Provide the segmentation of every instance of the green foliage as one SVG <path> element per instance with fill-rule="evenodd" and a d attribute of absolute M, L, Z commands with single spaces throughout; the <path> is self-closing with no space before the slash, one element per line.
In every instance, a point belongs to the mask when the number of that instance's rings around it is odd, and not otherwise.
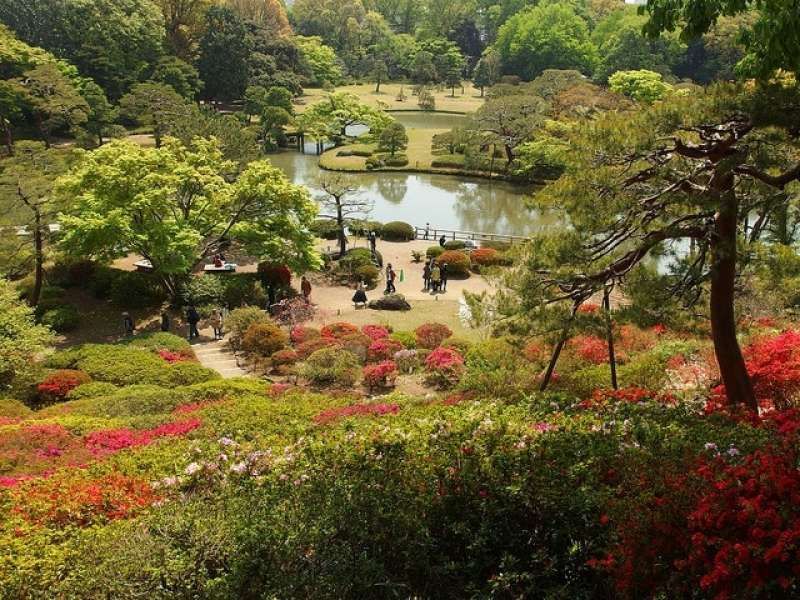
<path fill-rule="evenodd" d="M 646 70 L 637 71 L 623 71 L 612 74 L 609 78 L 609 85 L 611 90 L 629 97 L 636 101 L 651 103 L 664 97 L 673 87 L 662 81 L 662 74 Z"/>
<path fill-rule="evenodd" d="M 334 92 L 329 94 L 322 100 L 306 109 L 297 119 L 297 123 L 300 129 L 315 139 L 326 140 L 342 140 L 346 134 L 346 128 L 351 125 L 364 124 L 368 126 L 372 135 L 380 135 L 384 128 L 393 122 L 393 118 L 383 111 L 362 103 L 356 95 L 345 92 Z"/>
<path fill-rule="evenodd" d="M 397 221 L 393 221 L 383 225 L 380 232 L 381 238 L 386 241 L 392 241 L 396 242 L 405 241 L 410 241 L 415 239 L 416 235 L 414 228 L 407 223 Z"/>
<path fill-rule="evenodd" d="M 241 348 L 244 352 L 264 358 L 268 357 L 277 352 L 285 347 L 288 341 L 288 336 L 281 328 L 271 321 L 265 322 L 257 322 L 250 325 L 245 332 L 242 338 Z"/>
<path fill-rule="evenodd" d="M 333 387 L 348 388 L 353 386 L 358 379 L 361 370 L 358 358 L 351 352 L 337 348 L 323 348 L 314 352 L 299 368 L 299 374 L 313 385 L 317 387 Z"/>
<path fill-rule="evenodd" d="M 230 312 L 225 321 L 225 325 L 230 334 L 228 342 L 235 350 L 240 349 L 245 334 L 253 324 L 265 324 L 272 321 L 264 310 L 254 306 L 234 309 Z"/>
<path fill-rule="evenodd" d="M 52 333 L 48 328 L 34 323 L 33 310 L 19 300 L 15 289 L 6 279 L 0 279 L 0 385 L 6 386 L 15 378 L 23 375 L 34 368 L 33 362 L 34 358 L 42 353 L 47 345 L 52 342 Z"/>
<path fill-rule="evenodd" d="M 532 80 L 546 69 L 575 69 L 589 75 L 593 72 L 597 59 L 597 50 L 590 40 L 588 28 L 585 21 L 577 15 L 571 6 L 561 3 L 541 4 L 523 11 L 510 18 L 500 29 L 494 47 L 500 57 L 505 73 L 520 75 L 523 79 Z"/>
<path fill-rule="evenodd" d="M 203 87 L 203 83 L 200 79 L 198 71 L 191 65 L 177 57 L 173 56 L 161 58 L 156 65 L 150 78 L 154 82 L 170 86 L 181 96 L 188 100 L 194 100 L 198 95 Z"/>
<path fill-rule="evenodd" d="M 108 396 L 113 394 L 120 388 L 116 385 L 106 382 L 91 381 L 80 385 L 73 389 L 67 395 L 67 400 L 79 400 L 87 398 L 92 398 Z"/>
<path fill-rule="evenodd" d="M 318 219 L 313 221 L 310 227 L 311 231 L 318 237 L 328 240 L 334 240 L 338 238 L 339 230 L 335 221 L 330 219 Z"/>
<path fill-rule="evenodd" d="M 0 417 L 5 418 L 24 418 L 30 415 L 31 409 L 21 402 L 11 398 L 0 398 Z"/>
<path fill-rule="evenodd" d="M 72 305 L 64 305 L 45 311 L 40 319 L 41 324 L 49 328 L 58 333 L 63 333 L 71 331 L 77 328 L 81 320 L 80 312 L 76 306 Z"/>
<path fill-rule="evenodd" d="M 199 57 L 197 63 L 199 75 L 204 84 L 203 95 L 206 99 L 223 100 L 232 100 L 241 98 L 246 88 L 249 75 L 248 56 L 250 50 L 247 41 L 247 27 L 243 20 L 232 10 L 225 6 L 212 6 L 205 14 L 205 32 L 200 40 Z"/>
<path fill-rule="evenodd" d="M 310 84 L 318 86 L 322 86 L 326 82 L 336 85 L 342 80 L 342 73 L 335 53 L 333 49 L 323 43 L 320 37 L 312 36 L 308 37 L 304 36 L 297 36 L 295 39 L 304 59 L 307 63 L 311 73 Z"/>
<path fill-rule="evenodd" d="M 151 333 L 145 333 L 137 335 L 134 339 L 129 342 L 130 346 L 148 349 L 155 352 L 161 350 L 167 350 L 171 352 L 187 353 L 191 354 L 191 344 L 184 338 L 180 336 L 165 332 L 153 332 Z"/>
<path fill-rule="evenodd" d="M 446 251 L 440 244 L 435 246 L 431 246 L 426 249 L 426 256 L 428 259 L 433 258 L 437 258 Z"/>
<path fill-rule="evenodd" d="M 390 124 L 381 131 L 379 138 L 379 149 L 390 152 L 393 158 L 398 150 L 405 149 L 408 143 L 408 137 L 404 126 L 400 123 L 395 122 Z"/>

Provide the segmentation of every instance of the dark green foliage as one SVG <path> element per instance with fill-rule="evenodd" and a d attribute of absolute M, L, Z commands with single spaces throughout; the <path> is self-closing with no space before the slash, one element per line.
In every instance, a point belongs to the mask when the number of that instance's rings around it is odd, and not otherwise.
<path fill-rule="evenodd" d="M 381 230 L 381 238 L 386 241 L 410 241 L 416 238 L 414 227 L 404 222 L 395 221 L 384 224 Z"/>

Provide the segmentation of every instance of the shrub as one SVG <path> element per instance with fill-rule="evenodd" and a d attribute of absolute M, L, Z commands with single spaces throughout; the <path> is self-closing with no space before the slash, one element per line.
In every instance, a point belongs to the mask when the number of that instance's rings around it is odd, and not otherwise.
<path fill-rule="evenodd" d="M 221 305 L 224 292 L 223 277 L 206 277 L 190 277 L 181 288 L 181 299 L 185 304 L 198 306 L 207 305 Z"/>
<path fill-rule="evenodd" d="M 86 398 L 92 398 L 114 394 L 119 389 L 116 385 L 105 382 L 93 381 L 91 382 L 82 384 L 77 387 L 72 389 L 67 395 L 67 399 L 71 401 Z"/>
<path fill-rule="evenodd" d="M 442 264 L 447 264 L 448 266 L 447 272 L 449 277 L 462 277 L 469 276 L 471 263 L 468 255 L 459 251 L 446 251 L 437 258 L 437 263 Z"/>
<path fill-rule="evenodd" d="M 139 335 L 128 343 L 128 346 L 145 348 L 154 352 L 165 350 L 186 355 L 193 355 L 191 348 L 191 344 L 184 338 L 177 335 L 165 332 L 156 332 Z"/>
<path fill-rule="evenodd" d="M 501 241 L 489 240 L 487 241 L 481 241 L 481 249 L 491 249 L 495 250 L 499 252 L 505 252 L 511 249 L 511 243 L 506 241 Z"/>
<path fill-rule="evenodd" d="M 215 370 L 204 367 L 198 363 L 192 362 L 179 362 L 168 366 L 160 380 L 161 385 L 168 387 L 185 386 L 207 382 L 216 379 L 220 379 L 220 374 Z"/>
<path fill-rule="evenodd" d="M 298 345 L 311 340 L 319 338 L 321 335 L 320 330 L 302 325 L 296 325 L 291 329 L 290 336 L 291 342 L 296 345 Z"/>
<path fill-rule="evenodd" d="M 358 327 L 350 323 L 344 322 L 337 322 L 329 324 L 322 327 L 321 332 L 322 337 L 329 338 L 341 338 L 341 337 L 359 332 Z"/>
<path fill-rule="evenodd" d="M 470 341 L 462 338 L 450 337 L 442 342 L 441 345 L 442 347 L 454 349 L 460 353 L 461 355 L 466 357 L 468 352 L 473 345 Z"/>
<path fill-rule="evenodd" d="M 314 318 L 315 310 L 314 305 L 299 297 L 293 297 L 282 300 L 271 307 L 276 322 L 286 327 L 292 327 L 297 324 L 308 321 Z"/>
<path fill-rule="evenodd" d="M 389 338 L 398 342 L 404 346 L 405 348 L 412 349 L 416 348 L 417 344 L 416 337 L 413 332 L 405 331 L 398 331 L 390 334 Z"/>
<path fill-rule="evenodd" d="M 402 242 L 414 240 L 416 237 L 416 230 L 409 224 L 404 222 L 394 221 L 385 224 L 381 230 L 381 236 L 383 240 L 390 241 L 395 241 Z"/>
<path fill-rule="evenodd" d="M 51 403 L 63 401 L 72 390 L 83 384 L 89 383 L 91 379 L 85 372 L 77 370 L 65 370 L 56 371 L 48 375 L 37 387 L 38 390 L 45 402 Z"/>
<path fill-rule="evenodd" d="M 273 367 L 281 367 L 296 364 L 300 359 L 299 355 L 294 350 L 288 349 L 284 349 L 276 352 L 269 357 Z"/>
<path fill-rule="evenodd" d="M 315 416 L 314 421 L 319 425 L 324 425 L 344 418 L 360 416 L 381 416 L 398 414 L 400 411 L 400 405 L 393 403 L 362 403 L 347 406 L 327 409 Z"/>
<path fill-rule="evenodd" d="M 483 247 L 473 251 L 470 255 L 470 259 L 473 264 L 479 266 L 492 266 L 498 264 L 499 259 L 499 255 L 498 251 L 491 248 L 487 248 Z"/>
<path fill-rule="evenodd" d="M 58 307 L 45 311 L 40 320 L 41 323 L 49 327 L 54 331 L 60 333 L 68 332 L 76 329 L 80 322 L 80 314 L 77 308 L 72 305 L 63 305 Z"/>
<path fill-rule="evenodd" d="M 114 303 L 122 307 L 131 308 L 141 308 L 159 305 L 166 299 L 166 294 L 158 281 L 150 274 L 115 270 L 110 287 L 109 296 Z"/>
<path fill-rule="evenodd" d="M 363 281 L 366 287 L 371 288 L 375 288 L 380 276 L 380 270 L 375 265 L 364 265 L 356 269 L 354 273 L 356 281 L 357 280 Z"/>
<path fill-rule="evenodd" d="M 130 385 L 116 390 L 107 395 L 87 397 L 70 402 L 71 414 L 98 417 L 126 417 L 165 414 L 172 412 L 176 407 L 188 402 L 186 391 L 155 385 Z"/>
<path fill-rule="evenodd" d="M 389 337 L 390 329 L 381 325 L 374 325 L 369 324 L 362 326 L 361 331 L 372 340 L 376 340 L 383 339 Z"/>
<path fill-rule="evenodd" d="M 600 365 L 609 361 L 608 346 L 607 341 L 596 336 L 586 335 L 579 335 L 570 340 L 570 345 L 573 349 L 575 353 L 581 360 L 594 365 Z"/>
<path fill-rule="evenodd" d="M 317 237 L 328 240 L 334 240 L 338 239 L 338 227 L 334 220 L 320 219 L 313 222 L 310 228 L 311 230 Z"/>
<path fill-rule="evenodd" d="M 360 362 L 362 363 L 366 362 L 368 355 L 368 349 L 373 342 L 369 337 L 362 333 L 353 333 L 342 336 L 339 340 L 343 349 L 352 353 L 358 357 Z"/>
<path fill-rule="evenodd" d="M 371 392 L 377 388 L 385 388 L 394 386 L 398 374 L 397 365 L 391 359 L 374 364 L 365 366 L 363 370 L 363 377 L 364 383 Z"/>
<path fill-rule="evenodd" d="M 395 353 L 393 358 L 398 370 L 404 373 L 411 373 L 420 366 L 420 358 L 418 352 L 413 349 L 404 349 Z"/>
<path fill-rule="evenodd" d="M 319 387 L 337 387 L 348 388 L 353 386 L 357 381 L 360 367 L 357 357 L 351 353 L 338 348 L 324 348 L 314 352 L 300 368 L 300 374 L 313 385 Z"/>
<path fill-rule="evenodd" d="M 291 272 L 287 266 L 279 264 L 262 262 L 258 265 L 257 270 L 258 276 L 263 286 L 268 287 L 271 285 L 278 288 L 288 288 L 291 283 Z"/>
<path fill-rule="evenodd" d="M 306 359 L 318 350 L 326 348 L 341 348 L 341 342 L 333 338 L 328 338 L 320 337 L 318 338 L 310 339 L 296 346 L 295 350 L 302 361 Z"/>
<path fill-rule="evenodd" d="M 261 357 L 268 357 L 285 347 L 288 341 L 288 338 L 285 332 L 273 322 L 264 322 L 262 323 L 254 323 L 249 326 L 242 339 L 241 347 L 244 352 Z"/>
<path fill-rule="evenodd" d="M 426 256 L 428 259 L 433 258 L 437 258 L 445 252 L 444 248 L 438 245 L 434 246 L 430 246 L 426 251 Z"/>
<path fill-rule="evenodd" d="M 444 251 L 451 250 L 462 250 L 466 247 L 466 243 L 462 240 L 450 240 L 445 242 L 444 247 Z"/>
<path fill-rule="evenodd" d="M 47 283 L 65 288 L 81 286 L 85 286 L 93 275 L 96 267 L 95 263 L 89 260 L 59 259 L 47 272 Z"/>
<path fill-rule="evenodd" d="M 337 270 L 349 273 L 354 272 L 359 268 L 365 266 L 375 266 L 375 264 L 381 265 L 383 261 L 382 255 L 377 250 L 374 254 L 368 248 L 352 248 L 337 262 Z"/>
<path fill-rule="evenodd" d="M 411 251 L 412 257 L 412 261 L 415 263 L 421 263 L 423 259 L 423 253 L 417 250 L 413 250 Z"/>
<path fill-rule="evenodd" d="M 349 231 L 354 235 L 362 237 L 366 236 L 366 234 L 372 231 L 376 232 L 376 234 L 380 232 L 383 225 L 381 222 L 369 220 L 352 220 L 348 227 Z"/>
<path fill-rule="evenodd" d="M 2 419 L 20 419 L 29 416 L 32 412 L 30 408 L 26 406 L 21 402 L 17 400 L 9 398 L 0 398 L 0 424 L 2 424 Z"/>
<path fill-rule="evenodd" d="M 245 307 L 232 310 L 224 322 L 230 333 L 229 338 L 229 343 L 234 350 L 240 350 L 243 338 L 250 326 L 257 323 L 270 323 L 271 320 L 267 313 L 256 307 Z"/>
<path fill-rule="evenodd" d="M 407 155 L 399 154 L 393 157 L 389 156 L 384 157 L 383 160 L 385 166 L 392 167 L 403 167 L 408 165 L 408 159 Z"/>
<path fill-rule="evenodd" d="M 422 348 L 431 349 L 437 348 L 446 339 L 452 336 L 452 332 L 446 325 L 437 323 L 427 323 L 416 328 L 415 334 L 417 346 Z"/>
<path fill-rule="evenodd" d="M 439 347 L 435 349 L 426 357 L 425 362 L 429 383 L 441 388 L 445 388 L 450 387 L 458 382 L 464 371 L 464 359 L 457 351 L 450 349 Z"/>
<path fill-rule="evenodd" d="M 395 353 L 403 349 L 403 346 L 397 341 L 386 338 L 382 339 L 376 340 L 370 344 L 367 355 L 367 360 L 370 362 L 378 362 L 392 359 Z"/>
<path fill-rule="evenodd" d="M 531 390 L 536 380 L 535 372 L 530 369 L 525 369 L 521 359 L 509 343 L 501 339 L 491 339 L 472 345 L 466 356 L 466 369 L 461 382 L 461 387 L 483 398 L 503 398 L 509 400 L 515 399 L 520 395 Z"/>
<path fill-rule="evenodd" d="M 257 275 L 251 274 L 230 274 L 221 278 L 223 285 L 223 292 L 221 300 L 221 304 L 230 308 L 235 308 L 248 305 L 259 306 L 265 305 L 267 301 L 267 296 Z"/>
<path fill-rule="evenodd" d="M 143 349 L 123 346 L 91 345 L 83 348 L 75 366 L 89 374 L 93 380 L 106 382 L 121 386 L 141 384 L 159 384 L 168 366 L 162 359 L 155 354 Z"/>

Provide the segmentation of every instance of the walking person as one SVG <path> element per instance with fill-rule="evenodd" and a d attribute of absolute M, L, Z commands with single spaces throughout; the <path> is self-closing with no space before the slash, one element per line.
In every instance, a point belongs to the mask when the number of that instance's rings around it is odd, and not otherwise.
<path fill-rule="evenodd" d="M 376 252 L 376 248 L 377 238 L 375 231 L 370 231 L 369 236 L 369 240 L 370 248 L 371 252 L 374 256 Z"/>
<path fill-rule="evenodd" d="M 444 248 L 446 243 L 446 239 L 445 235 L 442 235 L 439 240 L 439 245 L 443 248 Z"/>
<path fill-rule="evenodd" d="M 305 300 L 307 304 L 310 304 L 310 296 L 312 291 L 312 287 L 310 281 L 304 275 L 301 279 L 301 291 Z"/>
<path fill-rule="evenodd" d="M 190 305 L 187 310 L 186 317 L 187 322 L 189 325 L 189 333 L 188 338 L 190 341 L 196 337 L 200 336 L 197 326 L 200 320 L 199 314 L 194 306 L 195 305 Z"/>
<path fill-rule="evenodd" d="M 223 319 L 221 311 L 218 309 L 213 309 L 210 319 L 210 323 L 214 333 L 214 340 L 223 340 Z"/>
<path fill-rule="evenodd" d="M 386 287 L 385 294 L 395 293 L 396 289 L 395 285 L 396 273 L 393 268 L 391 263 L 388 263 L 386 270 Z"/>
<path fill-rule="evenodd" d="M 433 292 L 438 293 L 441 282 L 441 270 L 439 265 L 435 263 L 432 269 L 431 274 L 431 287 Z"/>
<path fill-rule="evenodd" d="M 171 327 L 170 317 L 168 312 L 165 308 L 161 313 L 160 328 L 162 332 L 169 332 Z"/>
<path fill-rule="evenodd" d="M 447 287 L 448 273 L 448 267 L 447 263 L 443 263 L 440 268 L 440 272 L 441 288 L 442 292 L 446 292 Z"/>
<path fill-rule="evenodd" d="M 123 325 L 125 333 L 127 337 L 133 336 L 135 329 L 135 324 L 133 319 L 128 312 L 122 312 L 123 320 Z"/>
<path fill-rule="evenodd" d="M 426 263 L 423 268 L 423 275 L 424 289 L 425 291 L 429 290 L 430 285 L 431 273 L 431 268 L 429 263 Z"/>
<path fill-rule="evenodd" d="M 426 222 L 426 224 L 424 232 L 424 240 L 428 240 L 429 239 L 430 229 L 430 223 L 428 222 Z"/>

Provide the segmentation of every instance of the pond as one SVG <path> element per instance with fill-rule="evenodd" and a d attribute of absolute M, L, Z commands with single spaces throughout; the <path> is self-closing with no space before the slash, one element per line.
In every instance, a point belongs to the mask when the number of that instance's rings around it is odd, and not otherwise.
<path fill-rule="evenodd" d="M 423 174 L 396 172 L 352 173 L 345 174 L 359 189 L 361 194 L 374 202 L 374 208 L 368 218 L 383 222 L 400 220 L 422 228 L 429 222 L 432 228 L 452 229 L 464 231 L 520 235 L 529 235 L 544 227 L 555 225 L 555 219 L 542 216 L 528 209 L 525 204 L 526 197 L 530 197 L 531 189 L 517 186 L 501 181 L 436 174 Z M 317 181 L 322 171 L 318 166 L 318 156 L 288 151 L 269 156 L 272 163 L 283 170 L 293 182 L 307 186 L 316 199 L 322 195 Z M 447 130 L 464 121 L 464 116 L 438 113 L 399 112 L 392 115 L 407 127 Z"/>

